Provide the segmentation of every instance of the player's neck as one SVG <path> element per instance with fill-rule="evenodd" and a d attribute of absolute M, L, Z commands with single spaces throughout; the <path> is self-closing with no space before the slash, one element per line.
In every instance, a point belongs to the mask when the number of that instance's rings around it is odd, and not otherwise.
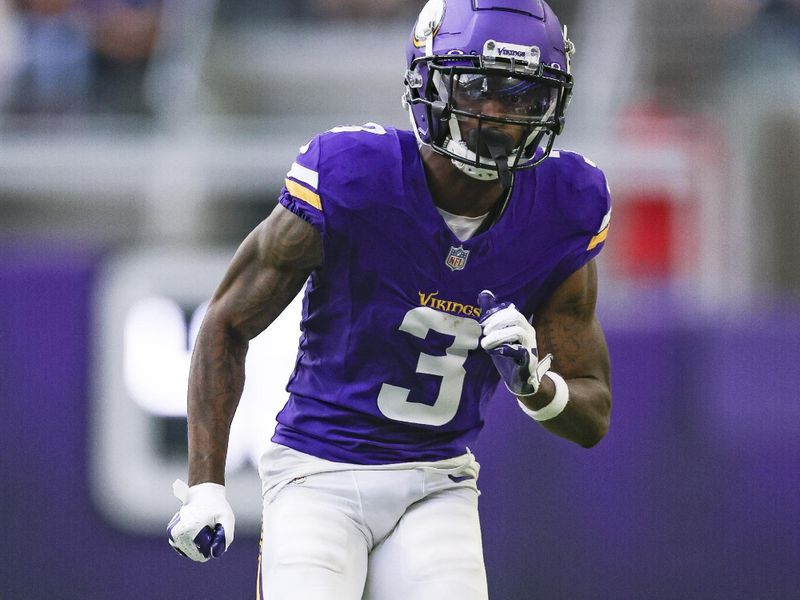
<path fill-rule="evenodd" d="M 480 181 L 470 177 L 455 167 L 449 158 L 436 153 L 426 146 L 422 146 L 420 150 L 429 189 L 435 205 L 448 212 L 456 215 L 473 217 L 483 215 L 490 211 L 499 201 L 505 197 L 504 191 L 499 181 Z"/>

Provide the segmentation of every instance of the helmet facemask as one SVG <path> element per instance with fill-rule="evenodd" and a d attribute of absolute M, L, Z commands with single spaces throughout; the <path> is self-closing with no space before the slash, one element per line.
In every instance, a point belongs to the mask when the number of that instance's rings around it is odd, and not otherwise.
<path fill-rule="evenodd" d="M 451 107 L 448 119 L 445 148 L 463 159 L 455 161 L 456 166 L 475 178 L 489 180 L 500 178 L 505 187 L 510 187 L 512 169 L 516 166 L 523 166 L 533 155 L 540 142 L 556 128 L 555 116 L 558 108 L 559 88 L 549 82 L 508 72 L 470 72 L 452 68 L 452 75 L 435 71 L 432 78 L 438 93 Z"/>
<path fill-rule="evenodd" d="M 481 22 L 499 30 L 500 24 L 508 21 L 510 39 L 528 39 L 528 45 L 484 38 L 469 49 L 469 41 L 461 37 L 465 27 L 454 15 L 450 30 L 446 20 L 440 31 L 434 18 L 430 22 L 421 15 L 410 46 L 404 103 L 407 108 L 418 142 L 451 159 L 454 165 L 469 176 L 482 180 L 499 180 L 509 186 L 513 171 L 534 167 L 548 157 L 555 138 L 564 129 L 564 114 L 572 92 L 570 61 L 574 46 L 550 10 L 547 23 L 541 15 L 525 14 L 522 3 L 517 14 L 491 10 L 467 10 L 458 3 L 456 11 L 463 10 L 477 31 Z M 434 49 L 436 35 L 449 42 Z M 520 22 L 526 22 L 526 34 L 519 34 Z M 561 38 L 563 50 L 559 50 L 555 37 Z"/>
<path fill-rule="evenodd" d="M 465 54 L 455 51 L 445 55 L 427 54 L 413 59 L 406 74 L 406 93 L 404 97 L 418 141 L 429 145 L 437 152 L 449 157 L 457 168 L 473 178 L 490 181 L 500 178 L 505 188 L 510 186 L 512 171 L 535 167 L 549 155 L 556 135 L 564 129 L 564 113 L 572 93 L 572 77 L 569 71 L 569 58 L 574 48 L 563 32 L 567 59 L 565 66 L 540 63 L 539 47 L 526 47 L 485 41 L 482 55 Z M 424 141 L 421 137 L 420 121 L 426 123 L 431 131 Z"/>

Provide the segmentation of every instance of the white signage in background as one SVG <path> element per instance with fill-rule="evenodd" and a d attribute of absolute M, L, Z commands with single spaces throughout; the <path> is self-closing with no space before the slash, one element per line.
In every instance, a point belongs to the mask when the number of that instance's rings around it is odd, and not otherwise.
<path fill-rule="evenodd" d="M 166 455 L 160 450 L 159 439 L 163 419 L 185 417 L 188 374 L 191 353 L 206 306 L 234 251 L 150 249 L 131 252 L 112 259 L 99 275 L 94 306 L 95 323 L 92 373 L 94 384 L 90 415 L 91 488 L 98 508 L 115 526 L 148 535 L 162 531 L 179 504 L 171 495 L 172 480 L 186 477 L 186 458 Z M 260 485 L 255 465 L 274 428 L 274 418 L 288 397 L 285 387 L 294 365 L 300 332 L 301 294 L 267 330 L 251 342 L 247 360 L 245 388 L 232 426 L 227 463 L 226 486 L 239 526 L 256 531 L 260 523 Z"/>

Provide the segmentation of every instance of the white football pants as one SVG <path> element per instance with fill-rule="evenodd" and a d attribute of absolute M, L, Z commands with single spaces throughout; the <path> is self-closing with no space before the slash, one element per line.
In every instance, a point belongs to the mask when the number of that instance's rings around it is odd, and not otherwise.
<path fill-rule="evenodd" d="M 260 570 L 260 599 L 279 600 L 488 600 L 477 506 L 478 494 L 476 483 L 479 467 L 471 453 L 449 461 L 380 466 L 349 465 L 321 460 L 272 443 L 262 459 L 260 469 L 265 489 Z"/>

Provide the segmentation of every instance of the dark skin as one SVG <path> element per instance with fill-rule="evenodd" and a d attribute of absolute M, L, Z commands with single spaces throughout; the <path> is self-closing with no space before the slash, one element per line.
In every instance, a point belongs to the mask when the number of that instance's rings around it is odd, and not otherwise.
<path fill-rule="evenodd" d="M 223 279 L 213 296 L 199 332 L 190 367 L 188 397 L 189 451 L 189 485 L 205 482 L 224 483 L 224 469 L 231 423 L 244 386 L 245 372 L 245 358 L 249 343 L 276 318 L 298 293 L 312 270 L 323 263 L 322 237 L 312 226 L 279 205 L 269 217 L 256 227 L 240 245 Z"/>
<path fill-rule="evenodd" d="M 423 146 L 420 151 L 422 156 L 429 189 L 436 205 L 449 213 L 464 216 L 475 217 L 487 214 L 503 195 L 503 189 L 498 181 L 480 181 L 472 178 L 455 169 L 449 158 L 436 153 L 427 146 Z"/>
<path fill-rule="evenodd" d="M 555 358 L 551 369 L 560 374 L 568 383 L 570 401 L 563 412 L 555 418 L 540 423 L 553 433 L 588 448 L 598 443 L 608 431 L 611 411 L 610 364 L 605 337 L 595 314 L 597 295 L 597 268 L 593 260 L 566 279 L 536 314 L 533 321 L 536 330 L 539 357 L 551 352 Z M 530 409 L 537 410 L 548 404 L 555 394 L 555 386 L 548 377 L 544 377 L 537 394 L 519 398 Z"/>
<path fill-rule="evenodd" d="M 269 217 L 256 227 L 241 244 L 227 272 L 213 296 L 198 336 L 190 368 L 188 402 L 189 446 L 189 486 L 204 482 L 225 483 L 225 464 L 230 426 L 244 386 L 245 360 L 249 342 L 269 325 L 299 292 L 311 272 L 323 263 L 322 238 L 315 228 L 279 205 Z M 537 314 L 534 323 L 540 355 L 551 351 L 555 355 L 554 369 L 568 381 L 571 401 L 560 415 L 542 424 L 553 433 L 586 447 L 596 444 L 608 430 L 610 408 L 609 359 L 604 337 L 594 313 L 597 291 L 597 278 L 595 264 L 591 262 L 566 279 Z M 502 186 L 496 181 L 479 183 L 455 168 L 449 160 L 423 147 L 421 153 L 432 195 L 436 205 L 451 213 L 467 216 L 485 214 L 503 195 Z M 537 394 L 520 399 L 530 408 L 537 409 L 549 403 L 556 392 L 553 383 L 545 377 Z"/>

